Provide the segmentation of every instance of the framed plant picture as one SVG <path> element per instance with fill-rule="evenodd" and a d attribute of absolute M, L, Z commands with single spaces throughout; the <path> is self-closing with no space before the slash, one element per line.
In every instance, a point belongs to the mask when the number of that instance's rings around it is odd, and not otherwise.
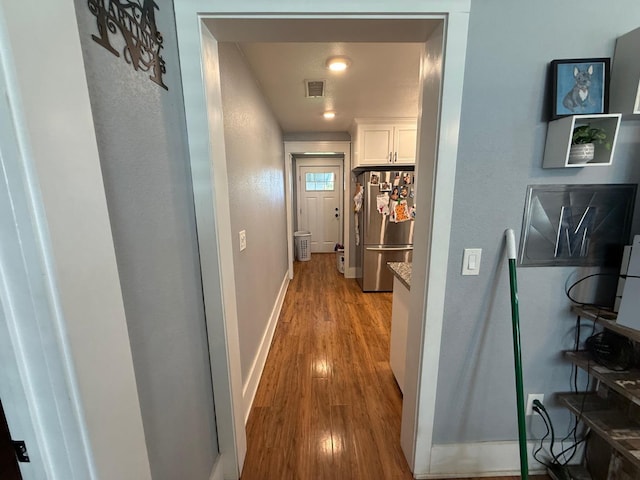
<path fill-rule="evenodd" d="M 551 63 L 552 93 L 551 120 L 570 115 L 595 114 L 608 113 L 609 99 L 609 84 L 610 58 L 605 58 L 554 60 Z"/>

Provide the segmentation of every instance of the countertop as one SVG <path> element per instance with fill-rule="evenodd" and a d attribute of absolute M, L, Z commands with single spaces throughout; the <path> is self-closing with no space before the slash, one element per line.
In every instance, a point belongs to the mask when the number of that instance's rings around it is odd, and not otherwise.
<path fill-rule="evenodd" d="M 388 262 L 387 265 L 389 269 L 393 272 L 396 278 L 398 278 L 409 290 L 411 287 L 412 263 L 408 262 Z"/>

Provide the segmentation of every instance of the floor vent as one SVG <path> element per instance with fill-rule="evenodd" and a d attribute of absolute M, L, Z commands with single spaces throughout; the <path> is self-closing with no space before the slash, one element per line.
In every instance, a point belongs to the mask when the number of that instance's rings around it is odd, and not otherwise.
<path fill-rule="evenodd" d="M 305 80 L 306 90 L 306 97 L 311 98 L 324 97 L 325 84 L 325 80 Z"/>

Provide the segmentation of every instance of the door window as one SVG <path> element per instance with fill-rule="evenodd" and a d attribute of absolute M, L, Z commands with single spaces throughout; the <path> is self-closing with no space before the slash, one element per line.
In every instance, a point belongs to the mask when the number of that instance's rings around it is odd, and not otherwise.
<path fill-rule="evenodd" d="M 311 173 L 309 172 L 305 174 L 305 191 L 335 191 L 335 176 L 334 172 Z"/>

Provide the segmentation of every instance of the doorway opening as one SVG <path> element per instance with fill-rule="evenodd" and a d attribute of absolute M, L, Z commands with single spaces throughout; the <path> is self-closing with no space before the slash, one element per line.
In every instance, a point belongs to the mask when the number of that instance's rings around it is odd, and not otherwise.
<path fill-rule="evenodd" d="M 443 12 L 442 2 L 426 1 L 418 7 L 415 2 L 404 1 L 393 6 L 393 12 L 383 15 L 377 14 L 375 19 L 435 21 L 439 24 L 429 36 L 419 39 L 426 44 L 421 66 L 422 90 L 420 104 L 422 115 L 418 128 L 419 145 L 416 173 L 421 190 L 416 192 L 417 207 L 425 219 L 415 231 L 415 244 L 420 247 L 420 255 L 414 255 L 414 281 L 412 285 L 412 315 L 407 356 L 407 384 L 403 417 L 402 446 L 414 474 L 428 473 L 439 356 L 439 344 L 442 322 L 456 156 L 468 20 L 468 4 L 461 2 Z M 221 234 L 228 225 L 229 200 L 225 195 L 225 155 L 221 121 L 219 117 L 220 95 L 215 68 L 202 80 L 202 52 L 215 62 L 217 41 L 276 41 L 286 34 L 291 41 L 304 33 L 324 34 L 326 30 L 303 28 L 293 20 L 325 21 L 352 20 L 365 24 L 373 19 L 368 11 L 340 15 L 268 12 L 256 17 L 248 5 L 246 13 L 224 14 L 201 14 L 210 8 L 195 1 L 185 6 L 175 5 L 194 184 L 206 187 L 196 193 L 196 211 L 200 244 L 215 246 L 202 256 L 205 299 L 207 306 L 210 337 L 217 332 L 230 341 L 219 350 L 212 346 L 212 367 L 220 432 L 221 452 L 226 449 L 237 473 L 243 463 L 245 442 L 238 394 L 242 388 L 238 373 L 234 297 L 227 292 L 234 290 L 230 239 Z M 376 40 L 392 31 L 365 27 L 342 28 L 346 41 L 359 34 L 379 35 Z M 326 4 L 327 11 L 334 12 L 344 7 Z M 203 171 L 212 184 L 203 186 Z M 195 18 L 200 20 L 198 32 L 193 30 Z M 288 224 L 292 225 L 292 212 L 288 211 Z M 284 177 L 291 182 L 291 170 Z M 199 43 L 201 50 L 193 51 Z"/>
<path fill-rule="evenodd" d="M 330 156 L 294 155 L 295 166 L 294 191 L 296 218 L 295 230 L 300 231 L 308 231 L 312 233 L 310 243 L 311 253 L 334 253 L 337 244 L 343 245 L 343 203 L 344 189 L 343 170 L 344 156 Z"/>

